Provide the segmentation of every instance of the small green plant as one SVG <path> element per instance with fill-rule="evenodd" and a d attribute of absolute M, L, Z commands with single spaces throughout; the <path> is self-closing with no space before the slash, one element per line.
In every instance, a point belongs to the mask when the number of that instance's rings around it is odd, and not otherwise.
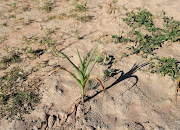
<path fill-rule="evenodd" d="M 2 80 L 5 81 L 7 81 L 2 83 L 2 87 L 11 88 L 6 90 L 8 91 L 9 90 L 12 88 L 15 89 L 17 89 L 12 87 L 15 85 L 13 85 L 18 78 L 22 79 L 26 79 L 27 77 L 27 76 L 24 72 L 24 70 L 23 70 L 18 67 L 15 67 L 10 70 L 12 71 L 6 72 L 6 75 L 2 77 Z"/>
<path fill-rule="evenodd" d="M 26 91 L 19 91 L 14 93 L 12 99 L 11 98 L 12 102 L 9 105 L 9 106 L 4 107 L 2 110 L 3 114 L 6 113 L 7 115 L 7 119 L 11 119 L 11 120 L 16 118 L 20 119 L 24 116 L 23 115 L 27 113 L 33 108 L 34 104 L 39 103 L 39 101 L 38 94 L 33 90 L 29 91 L 25 90 Z"/>
<path fill-rule="evenodd" d="M 162 37 L 155 36 L 153 37 L 149 35 L 148 34 L 144 35 L 141 33 L 137 31 L 135 31 L 135 35 L 136 37 L 134 41 L 139 44 L 137 46 L 133 46 L 133 54 L 136 54 L 140 52 L 141 51 L 144 53 L 150 54 L 156 49 L 159 47 L 161 47 L 163 39 L 160 38 Z"/>
<path fill-rule="evenodd" d="M 33 50 L 32 47 L 25 46 L 27 47 L 23 48 L 22 47 L 22 51 L 27 54 L 33 54 L 34 57 L 38 57 L 44 53 L 44 50 L 43 49 L 39 49 Z"/>
<path fill-rule="evenodd" d="M 104 75 L 104 79 L 107 79 L 112 76 L 113 73 L 116 73 L 116 69 L 107 69 L 103 71 Z"/>
<path fill-rule="evenodd" d="M 118 35 L 112 35 L 112 37 L 115 41 L 115 43 L 123 43 L 132 42 L 132 40 L 128 38 L 122 37 L 123 36 L 119 37 Z"/>
<path fill-rule="evenodd" d="M 86 61 L 88 62 L 85 62 L 85 58 L 82 59 L 84 60 L 81 59 L 78 49 L 77 50 L 78 55 L 80 63 L 80 68 L 79 68 L 71 61 L 67 55 L 60 51 L 58 52 L 60 53 L 68 60 L 75 69 L 77 72 L 79 76 L 79 78 L 77 78 L 77 76 L 63 67 L 59 67 L 59 68 L 64 70 L 72 75 L 72 76 L 77 82 L 81 90 L 82 100 L 83 103 L 84 101 L 84 92 L 86 91 L 84 91 L 86 87 L 87 81 L 93 78 L 97 79 L 99 83 L 100 83 L 103 88 L 104 91 L 104 87 L 101 81 L 98 77 L 92 76 L 90 76 L 90 74 L 95 64 L 101 56 L 101 53 L 97 55 L 94 62 L 87 73 L 86 72 L 90 62 L 99 44 L 98 44 L 91 54 L 88 60 Z M 53 70 L 51 73 L 54 72 Z"/>
<path fill-rule="evenodd" d="M 100 62 L 100 65 L 106 66 L 104 67 L 107 69 L 103 70 L 104 75 L 103 78 L 106 79 L 107 79 L 112 76 L 112 74 L 117 72 L 117 69 L 113 69 L 111 68 L 114 63 L 115 63 L 115 59 L 114 56 L 109 55 L 105 57 L 103 61 Z"/>
<path fill-rule="evenodd" d="M 100 61 L 100 65 L 106 66 L 107 68 L 111 68 L 113 64 L 115 61 L 115 60 L 114 56 L 110 55 L 109 55 L 105 56 L 105 57 L 101 63 Z"/>
<path fill-rule="evenodd" d="M 10 7 L 11 8 L 7 11 L 10 12 L 15 11 L 16 13 L 17 5 L 16 3 L 11 3 L 13 4 L 8 4 L 6 5 Z"/>
<path fill-rule="evenodd" d="M 8 51 L 9 55 L 8 56 L 4 56 L 0 58 L 0 70 L 3 69 L 5 69 L 9 67 L 9 65 L 13 64 L 11 63 L 16 63 L 21 62 L 20 55 L 20 53 L 15 51 L 16 50 L 13 50 L 9 52 Z"/>
<path fill-rule="evenodd" d="M 7 5 L 15 9 L 17 7 L 16 3 L 11 3 L 13 4 L 9 4 Z"/>
<path fill-rule="evenodd" d="M 11 15 L 10 18 L 12 18 L 16 19 L 16 16 L 15 15 Z"/>
<path fill-rule="evenodd" d="M 28 53 L 32 53 L 33 52 L 32 47 L 25 46 L 27 47 L 23 48 L 22 47 L 22 51 L 27 54 Z"/>
<path fill-rule="evenodd" d="M 163 32 L 167 35 L 164 36 L 169 40 L 173 42 L 179 41 L 180 39 L 180 22 L 178 21 L 173 20 L 173 17 L 169 18 L 170 17 L 165 16 L 165 11 L 164 14 L 164 18 L 163 16 L 164 22 L 164 27 L 166 27 L 164 30 L 163 28 Z"/>
<path fill-rule="evenodd" d="M 50 47 L 54 45 L 55 44 L 55 40 L 54 42 L 50 35 L 46 35 L 46 36 L 42 38 L 41 43 L 47 46 L 48 47 Z"/>
<path fill-rule="evenodd" d="M 118 1 L 116 0 L 112 0 L 112 3 L 116 3 Z"/>
<path fill-rule="evenodd" d="M 174 79 L 178 79 L 180 72 L 180 67 L 179 65 L 180 61 L 179 63 L 176 59 L 169 57 L 163 57 L 160 59 L 156 57 L 157 58 L 153 58 L 152 60 L 154 59 L 158 61 L 157 63 L 152 62 L 149 66 L 149 69 L 151 73 L 159 73 L 163 76 L 166 76 L 164 75 L 168 74 L 168 76 L 172 77 L 173 81 Z"/>
<path fill-rule="evenodd" d="M 0 36 L 0 44 L 1 44 L 5 41 L 7 40 L 8 36 L 6 35 L 2 36 Z"/>
<path fill-rule="evenodd" d="M 135 28 L 140 27 L 143 25 L 145 25 L 146 29 L 150 31 L 151 31 L 151 30 L 154 25 L 152 18 L 152 14 L 148 11 L 146 9 L 140 10 L 142 9 L 138 8 L 138 12 L 136 13 L 133 11 L 126 14 L 127 18 L 123 18 L 123 22 L 124 20 L 127 24 L 128 25 L 131 27 Z"/>
<path fill-rule="evenodd" d="M 82 12 L 88 11 L 87 10 L 87 6 L 86 8 L 87 3 L 88 2 L 80 4 L 76 2 L 75 3 L 75 11 Z"/>

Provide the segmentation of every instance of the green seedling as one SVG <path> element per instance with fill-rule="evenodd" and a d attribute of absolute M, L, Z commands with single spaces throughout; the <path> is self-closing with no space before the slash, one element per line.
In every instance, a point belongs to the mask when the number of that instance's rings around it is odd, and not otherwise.
<path fill-rule="evenodd" d="M 21 62 L 20 55 L 20 53 L 15 51 L 16 50 L 13 50 L 9 52 L 8 51 L 9 55 L 8 56 L 4 56 L 0 58 L 0 70 L 3 69 L 4 69 L 8 68 L 10 64 L 15 63 Z"/>
<path fill-rule="evenodd" d="M 33 50 L 32 47 L 25 46 L 27 47 L 23 48 L 22 47 L 22 51 L 27 54 L 33 54 L 33 56 L 37 57 L 43 54 L 44 52 L 44 50 L 43 49 L 39 49 Z"/>
<path fill-rule="evenodd" d="M 178 21 L 173 20 L 173 17 L 170 18 L 166 16 L 163 17 L 164 23 L 165 30 L 164 28 L 163 31 L 166 35 L 165 35 L 167 39 L 173 42 L 179 41 L 180 39 L 180 22 Z"/>
<path fill-rule="evenodd" d="M 6 5 L 10 7 L 10 10 L 9 8 L 8 12 L 15 11 L 16 13 L 17 5 L 16 3 L 11 3 L 13 4 L 8 4 Z"/>
<path fill-rule="evenodd" d="M 82 12 L 88 11 L 87 10 L 87 6 L 86 8 L 87 3 L 88 2 L 80 4 L 76 2 L 75 3 L 75 11 Z"/>
<path fill-rule="evenodd" d="M 25 46 L 27 47 L 23 48 L 22 47 L 22 51 L 27 54 L 28 53 L 32 53 L 33 52 L 32 47 Z"/>
<path fill-rule="evenodd" d="M 46 36 L 42 38 L 41 43 L 47 46 L 48 47 L 50 47 L 54 45 L 54 42 L 50 35 L 46 35 Z"/>
<path fill-rule="evenodd" d="M 1 44 L 5 41 L 7 40 L 8 36 L 6 35 L 2 36 L 0 36 L 0 44 Z"/>
<path fill-rule="evenodd" d="M 114 63 L 115 63 L 115 59 L 114 56 L 108 55 L 108 57 L 107 55 L 101 63 L 100 61 L 100 65 L 106 66 L 104 67 L 107 69 L 103 70 L 104 76 L 103 75 L 104 79 L 107 79 L 112 76 L 113 73 L 117 73 L 115 72 L 118 70 L 114 69 L 111 68 Z"/>
<path fill-rule="evenodd" d="M 166 76 L 164 75 L 168 74 L 168 76 L 172 77 L 173 81 L 174 79 L 178 79 L 180 72 L 180 68 L 179 63 L 176 59 L 169 57 L 165 58 L 167 57 L 162 57 L 161 59 L 157 58 L 153 58 L 159 62 L 155 63 L 153 62 L 149 65 L 149 69 L 151 73 L 159 73 L 163 76 Z"/>
<path fill-rule="evenodd" d="M 116 73 L 116 69 L 107 69 L 103 71 L 104 75 L 104 79 L 107 79 L 112 76 L 113 73 Z"/>
<path fill-rule="evenodd" d="M 21 79 L 26 79 L 27 77 L 26 73 L 23 71 L 25 70 L 23 70 L 18 67 L 15 67 L 10 70 L 12 71 L 6 72 L 6 76 L 5 74 L 1 79 L 3 82 L 2 81 L 2 86 L 0 87 L 11 88 L 9 89 L 8 89 L 9 91 L 12 87 L 13 89 L 13 84 L 15 84 L 15 83 L 18 78 Z"/>
<path fill-rule="evenodd" d="M 131 27 L 135 28 L 140 27 L 144 25 L 145 25 L 146 29 L 150 31 L 151 31 L 151 30 L 154 25 L 152 18 L 152 14 L 148 11 L 146 9 L 140 10 L 142 9 L 138 8 L 138 12 L 136 13 L 133 11 L 126 14 L 127 18 L 123 18 L 123 22 L 124 20 L 127 24 L 128 25 Z"/>
<path fill-rule="evenodd" d="M 109 55 L 107 56 L 106 56 L 102 62 L 101 61 L 100 65 L 106 66 L 108 69 L 112 67 L 112 66 L 115 61 L 115 60 L 114 56 L 110 55 Z"/>
<path fill-rule="evenodd" d="M 112 35 L 112 37 L 115 41 L 115 43 L 122 43 L 133 42 L 131 39 L 120 36 L 122 37 L 120 37 L 117 35 Z"/>
<path fill-rule="evenodd" d="M 116 0 L 112 0 L 112 3 L 116 3 L 118 1 Z"/>
<path fill-rule="evenodd" d="M 85 62 L 85 58 L 82 59 L 84 60 L 81 59 L 78 49 L 77 50 L 78 55 L 80 64 L 80 68 L 79 68 L 71 61 L 67 55 L 60 51 L 58 52 L 60 53 L 70 62 L 73 67 L 77 72 L 79 76 L 79 78 L 74 74 L 63 67 L 58 67 L 58 69 L 60 69 L 64 70 L 70 74 L 71 74 L 71 75 L 77 82 L 81 90 L 82 103 L 84 103 L 84 95 L 87 82 L 89 80 L 93 78 L 95 78 L 101 85 L 104 91 L 104 87 L 101 81 L 98 77 L 94 76 L 90 76 L 90 74 L 95 64 L 101 56 L 101 53 L 97 55 L 94 62 L 90 68 L 88 72 L 87 73 L 87 69 L 92 58 L 99 44 L 98 44 L 91 54 L 88 60 L 86 61 L 88 62 Z M 57 70 L 55 69 L 51 72 L 49 73 L 51 73 Z"/>
<path fill-rule="evenodd" d="M 17 7 L 16 3 L 11 3 L 13 4 L 9 4 L 7 5 L 15 9 Z"/>
<path fill-rule="evenodd" d="M 14 18 L 15 20 L 16 16 L 15 15 L 11 15 L 10 18 Z"/>

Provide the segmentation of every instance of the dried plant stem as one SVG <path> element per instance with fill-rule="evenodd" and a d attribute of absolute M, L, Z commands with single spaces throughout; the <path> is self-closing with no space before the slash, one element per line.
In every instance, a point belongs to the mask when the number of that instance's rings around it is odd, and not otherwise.
<path fill-rule="evenodd" d="M 177 104 L 177 95 L 179 95 L 180 87 L 180 76 L 177 81 L 175 83 L 175 98 Z"/>

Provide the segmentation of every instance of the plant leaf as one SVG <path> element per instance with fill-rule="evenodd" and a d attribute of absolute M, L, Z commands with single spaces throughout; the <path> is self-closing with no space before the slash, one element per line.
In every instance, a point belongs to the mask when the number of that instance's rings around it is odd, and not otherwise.
<path fill-rule="evenodd" d="M 102 53 L 99 53 L 96 57 L 94 62 L 87 74 L 86 76 L 89 77 L 90 74 L 95 64 L 99 59 L 101 57 Z"/>
<path fill-rule="evenodd" d="M 65 68 L 60 66 L 59 66 L 55 68 L 51 71 L 50 71 L 48 75 L 52 74 L 53 73 L 59 69 L 61 69 L 69 73 L 78 83 L 80 87 L 82 87 L 81 82 L 73 73 L 69 71 Z"/>
<path fill-rule="evenodd" d="M 74 65 L 74 63 L 67 57 L 68 56 L 63 53 L 64 52 L 58 51 L 69 61 L 76 70 L 78 73 L 80 77 L 80 79 L 83 79 L 83 74 L 82 73 L 76 65 Z"/>
<path fill-rule="evenodd" d="M 99 44 L 98 43 L 95 49 L 94 49 L 89 58 L 85 66 L 84 72 L 83 73 L 85 74 L 88 66 L 96 50 Z"/>
<path fill-rule="evenodd" d="M 83 63 L 82 61 L 83 65 L 84 67 L 85 62 L 85 58 L 83 58 Z"/>
<path fill-rule="evenodd" d="M 80 69 L 82 73 L 84 70 L 84 65 L 81 59 L 78 49 L 76 47 L 77 50 L 80 63 Z"/>

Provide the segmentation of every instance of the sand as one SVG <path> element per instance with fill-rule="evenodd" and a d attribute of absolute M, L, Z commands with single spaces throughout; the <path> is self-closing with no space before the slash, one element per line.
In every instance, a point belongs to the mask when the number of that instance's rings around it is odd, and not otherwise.
<path fill-rule="evenodd" d="M 27 71 L 33 68 L 39 68 L 29 77 L 41 77 L 41 83 L 40 89 L 41 97 L 41 101 L 29 114 L 25 114 L 22 120 L 17 120 L 9 121 L 4 118 L 0 119 L 0 129 L 5 130 L 31 130 L 44 129 L 49 130 L 54 129 L 59 130 L 63 129 L 66 130 L 70 129 L 74 130 L 78 129 L 87 130 L 137 130 L 163 129 L 170 130 L 176 130 L 180 129 L 180 97 L 176 104 L 174 94 L 175 89 L 173 80 L 168 76 L 163 77 L 159 74 L 152 74 L 146 71 L 149 60 L 136 54 L 120 59 L 124 53 L 129 51 L 125 48 L 133 43 L 121 43 L 115 44 L 112 40 L 111 35 L 120 35 L 125 36 L 132 30 L 124 23 L 122 19 L 127 12 L 134 10 L 138 7 L 146 9 L 152 13 L 155 20 L 155 24 L 160 27 L 162 26 L 161 15 L 164 10 L 167 16 L 172 17 L 176 20 L 180 20 L 180 0 L 116 0 L 113 4 L 111 0 L 91 0 L 87 1 L 87 11 L 83 12 L 76 12 L 80 15 L 92 16 L 92 20 L 85 22 L 78 21 L 74 18 L 66 16 L 73 13 L 74 6 L 72 0 L 57 0 L 53 1 L 54 8 L 48 13 L 41 8 L 45 5 L 43 1 L 9 0 L 0 0 L 0 37 L 7 37 L 0 44 L 0 56 L 6 55 L 5 44 L 10 48 L 16 47 L 21 48 L 28 46 L 34 49 L 39 48 L 46 49 L 45 53 L 32 60 L 28 60 L 26 55 L 22 56 L 23 60 L 21 63 L 13 64 L 5 70 L 0 70 L 0 76 L 14 66 L 21 66 Z M 48 29 L 53 30 L 52 37 L 56 43 L 56 48 L 67 54 L 74 63 L 79 66 L 78 56 L 75 48 L 77 47 L 82 57 L 87 57 L 98 43 L 100 43 L 96 52 L 104 52 L 104 54 L 114 56 L 116 62 L 112 64 L 111 68 L 120 70 L 120 72 L 106 80 L 103 80 L 103 71 L 107 68 L 97 63 L 92 71 L 92 75 L 96 75 L 102 80 L 106 90 L 104 94 L 100 85 L 96 81 L 91 89 L 87 91 L 84 104 L 85 110 L 85 116 L 82 112 L 82 106 L 78 105 L 76 114 L 70 114 L 73 109 L 75 100 L 79 97 L 81 91 L 75 80 L 67 73 L 62 70 L 60 70 L 50 75 L 48 75 L 55 65 L 59 65 L 63 66 L 74 73 L 76 72 L 69 62 L 65 58 L 53 56 L 50 48 L 45 45 L 40 44 L 42 37 L 45 37 Z M 154 51 L 156 56 L 170 56 L 180 61 L 180 42 L 167 42 L 159 49 Z M 28 44 L 25 43 L 24 37 L 38 36 L 38 40 Z M 48 66 L 36 67 L 42 63 L 49 59 Z M 14 9 L 7 4 L 16 3 L 16 8 Z M 145 71 L 135 70 L 136 67 Z M 23 7 L 29 8 L 24 12 Z M 10 18 L 13 14 L 17 18 Z M 59 16 L 54 18 L 51 16 Z"/>

